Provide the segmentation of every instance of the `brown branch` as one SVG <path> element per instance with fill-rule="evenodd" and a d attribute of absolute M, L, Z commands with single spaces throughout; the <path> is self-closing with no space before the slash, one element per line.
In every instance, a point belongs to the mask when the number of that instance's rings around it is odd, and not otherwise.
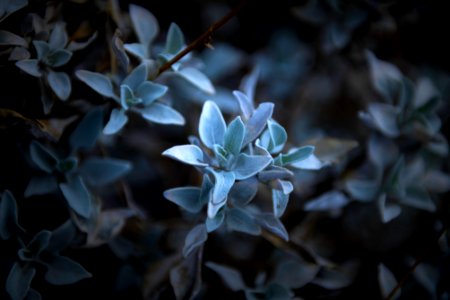
<path fill-rule="evenodd" d="M 213 33 L 219 29 L 224 25 L 232 18 L 238 14 L 243 7 L 247 4 L 248 0 L 242 1 L 236 6 L 227 14 L 219 20 L 211 25 L 206 31 L 170 60 L 160 67 L 158 74 L 159 75 L 170 68 L 174 64 L 179 61 L 179 60 L 199 46 L 208 44 L 211 39 Z"/>

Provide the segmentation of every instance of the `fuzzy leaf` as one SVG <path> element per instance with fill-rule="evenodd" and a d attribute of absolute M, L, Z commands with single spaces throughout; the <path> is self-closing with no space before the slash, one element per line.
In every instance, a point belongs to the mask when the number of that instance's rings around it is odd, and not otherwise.
<path fill-rule="evenodd" d="M 23 266 L 16 262 L 10 271 L 6 281 L 6 290 L 10 296 L 12 300 L 20 300 L 24 299 L 28 291 L 29 291 L 31 282 L 36 272 L 36 269 L 27 264 Z"/>
<path fill-rule="evenodd" d="M 242 276 L 240 272 L 233 268 L 223 265 L 212 262 L 206 262 L 205 265 L 206 266 L 218 274 L 228 288 L 235 292 L 237 291 L 244 290 L 246 287 Z"/>
<path fill-rule="evenodd" d="M 129 87 L 132 91 L 135 91 L 143 82 L 147 80 L 148 74 L 147 68 L 145 63 L 141 63 L 141 64 L 131 71 L 129 75 L 122 81 L 121 85 L 125 85 Z"/>
<path fill-rule="evenodd" d="M 165 52 L 172 54 L 176 54 L 180 51 L 181 51 L 185 44 L 184 39 L 184 37 L 182 32 L 178 25 L 174 23 L 171 23 L 168 32 L 166 40 L 166 43 Z"/>
<path fill-rule="evenodd" d="M 240 181 L 235 183 L 231 189 L 229 195 L 230 199 L 234 206 L 242 207 L 246 206 L 255 196 L 258 190 L 258 181 L 255 177 L 251 177 L 246 180 Z"/>
<path fill-rule="evenodd" d="M 48 70 L 47 76 L 47 80 L 49 85 L 58 98 L 64 101 L 68 99 L 70 95 L 71 91 L 71 82 L 69 76 L 64 72 L 55 72 L 51 70 Z"/>
<path fill-rule="evenodd" d="M 186 67 L 177 71 L 177 74 L 204 92 L 208 94 L 213 94 L 215 93 L 215 89 L 209 78 L 204 74 L 198 70 L 194 68 L 190 67 Z"/>
<path fill-rule="evenodd" d="M 80 176 L 72 176 L 74 177 L 69 177 L 67 183 L 61 183 L 59 186 L 70 207 L 78 214 L 86 218 L 89 218 L 91 210 L 91 197 L 85 185 Z"/>
<path fill-rule="evenodd" d="M 124 49 L 131 54 L 142 60 L 147 59 L 147 49 L 143 44 L 139 43 L 129 43 L 123 45 Z"/>
<path fill-rule="evenodd" d="M 287 140 L 287 133 L 285 129 L 280 125 L 274 121 L 270 120 L 267 121 L 269 136 L 270 134 L 270 148 L 268 149 L 271 154 L 280 152 L 283 148 Z"/>
<path fill-rule="evenodd" d="M 223 145 L 226 129 L 226 125 L 224 119 L 220 110 L 216 104 L 211 101 L 207 101 L 203 106 L 199 122 L 199 135 L 204 145 L 208 147 L 209 149 L 213 149 L 214 144 Z"/>
<path fill-rule="evenodd" d="M 288 202 L 289 198 L 289 194 L 286 194 L 282 191 L 274 189 L 272 189 L 272 196 L 273 210 L 275 217 L 280 218 L 283 214 L 286 209 Z"/>
<path fill-rule="evenodd" d="M 274 108 L 274 104 L 269 102 L 264 102 L 259 105 L 248 120 L 246 124 L 246 134 L 244 139 L 243 146 L 247 145 L 256 139 L 264 129 L 268 120 L 271 118 Z"/>
<path fill-rule="evenodd" d="M 39 61 L 35 59 L 24 59 L 26 60 L 21 60 L 16 62 L 16 66 L 22 70 L 23 71 L 35 77 L 40 77 L 42 76 L 42 72 L 39 65 Z"/>
<path fill-rule="evenodd" d="M 111 158 L 105 158 L 91 157 L 84 161 L 79 171 L 86 183 L 92 186 L 100 186 L 109 184 L 114 182 L 127 173 L 132 169 L 132 164 L 128 161 Z"/>
<path fill-rule="evenodd" d="M 286 241 L 289 241 L 289 236 L 287 231 L 282 222 L 271 213 L 262 213 L 255 216 L 255 220 L 259 225 Z"/>
<path fill-rule="evenodd" d="M 317 156 L 313 154 L 312 154 L 307 158 L 290 164 L 290 166 L 298 169 L 307 170 L 318 170 L 322 168 L 328 164 L 319 160 Z"/>
<path fill-rule="evenodd" d="M 276 162 L 278 162 L 279 161 L 281 166 L 283 166 L 302 161 L 308 158 L 313 154 L 315 147 L 313 146 L 303 146 L 303 147 L 291 149 L 287 154 L 281 154 L 277 157 Z"/>
<path fill-rule="evenodd" d="M 152 13 L 140 6 L 130 4 L 129 9 L 130 17 L 135 31 L 139 41 L 143 45 L 148 48 L 149 46 L 155 38 L 159 31 L 159 25 L 157 20 Z"/>
<path fill-rule="evenodd" d="M 49 66 L 53 67 L 54 68 L 62 66 L 68 63 L 72 57 L 73 53 L 67 50 L 63 49 L 49 53 L 46 57 L 44 57 L 43 61 Z"/>
<path fill-rule="evenodd" d="M 271 157 L 256 155 L 249 155 L 244 153 L 240 153 L 236 161 L 235 165 L 232 171 L 233 171 L 237 180 L 243 180 L 255 175 L 261 171 L 265 168 L 271 163 L 272 159 Z"/>
<path fill-rule="evenodd" d="M 174 188 L 164 191 L 164 197 L 170 201 L 180 206 L 184 209 L 192 213 L 198 213 L 202 209 L 203 205 L 201 201 L 200 196 L 201 189 L 197 187 L 177 187 L 179 188 Z"/>
<path fill-rule="evenodd" d="M 167 86 L 155 83 L 149 81 L 145 81 L 138 87 L 135 93 L 135 96 L 143 100 L 143 105 L 145 106 L 149 105 L 161 97 L 167 92 L 168 88 Z"/>
<path fill-rule="evenodd" d="M 111 81 L 108 77 L 102 74 L 85 70 L 78 70 L 75 74 L 78 79 L 82 81 L 95 91 L 100 94 L 106 97 L 112 98 L 116 98 Z"/>
<path fill-rule="evenodd" d="M 114 108 L 111 113 L 110 118 L 103 131 L 104 134 L 109 135 L 114 134 L 120 131 L 125 125 L 128 121 L 128 118 L 125 110 L 117 108 Z"/>
<path fill-rule="evenodd" d="M 210 201 L 208 203 L 208 209 L 207 213 L 209 218 L 214 218 L 220 208 L 226 204 L 227 197 L 229 192 L 235 181 L 235 177 L 233 172 L 215 171 L 211 169 L 209 170 L 213 175 L 215 180 Z"/>
<path fill-rule="evenodd" d="M 239 116 L 238 116 L 230 123 L 226 131 L 224 138 L 224 147 L 227 151 L 235 156 L 239 154 L 242 144 L 245 133 L 245 128 L 244 124 Z"/>
<path fill-rule="evenodd" d="M 269 167 L 258 173 L 258 179 L 263 182 L 267 182 L 278 179 L 284 179 L 284 180 L 292 178 L 295 174 L 293 172 L 285 168 L 273 165 Z"/>
<path fill-rule="evenodd" d="M 343 207 L 349 203 L 350 201 L 344 194 L 338 191 L 333 190 L 313 199 L 304 205 L 304 210 L 309 211 L 322 211 L 338 209 Z"/>
<path fill-rule="evenodd" d="M 222 225 L 225 218 L 225 215 L 223 211 L 219 211 L 214 218 L 210 218 L 208 217 L 205 222 L 206 228 L 208 233 L 209 233 L 215 230 L 221 226 Z"/>
<path fill-rule="evenodd" d="M 30 155 L 33 162 L 42 170 L 48 173 L 52 173 L 54 169 L 55 169 L 58 163 L 58 159 L 55 154 L 50 151 L 44 147 L 38 142 L 34 141 L 32 141 L 30 147 Z"/>
<path fill-rule="evenodd" d="M 53 256 L 51 261 L 47 265 L 48 269 L 45 275 L 45 279 L 50 283 L 54 285 L 62 285 L 71 284 L 79 281 L 86 278 L 92 277 L 92 275 L 88 272 L 78 263 L 67 257 L 61 256 Z"/>
<path fill-rule="evenodd" d="M 183 255 L 185 258 L 187 257 L 194 251 L 202 245 L 207 239 L 207 232 L 206 227 L 204 224 L 201 224 L 197 225 L 193 228 L 191 230 L 186 237 L 185 242 L 183 249 Z"/>
<path fill-rule="evenodd" d="M 234 92 L 233 90 L 233 94 L 237 100 L 238 101 L 241 112 L 245 120 L 249 119 L 253 113 L 254 109 L 253 104 L 247 95 L 243 93 L 240 91 L 235 90 Z"/>
<path fill-rule="evenodd" d="M 0 239 L 6 240 L 20 231 L 24 231 L 24 229 L 19 225 L 18 220 L 18 210 L 16 200 L 10 191 L 6 190 L 3 193 L 0 204 Z"/>
<path fill-rule="evenodd" d="M 208 164 L 204 162 L 203 151 L 198 147 L 194 145 L 178 145 L 180 146 L 175 146 L 166 150 L 161 154 L 171 158 L 190 165 L 198 166 L 203 167 L 208 166 Z"/>
<path fill-rule="evenodd" d="M 258 235 L 261 233 L 261 229 L 254 219 L 243 210 L 236 208 L 232 208 L 227 210 L 227 214 L 226 221 L 227 227 L 231 230 L 247 233 L 253 235 Z"/>
<path fill-rule="evenodd" d="M 185 119 L 179 112 L 167 105 L 159 103 L 153 103 L 149 106 L 139 110 L 143 118 L 152 122 L 161 124 L 174 125 L 185 125 Z"/>

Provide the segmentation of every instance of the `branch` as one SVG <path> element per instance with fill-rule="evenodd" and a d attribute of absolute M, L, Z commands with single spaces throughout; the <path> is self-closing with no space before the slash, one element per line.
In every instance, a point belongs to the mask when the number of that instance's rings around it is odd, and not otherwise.
<path fill-rule="evenodd" d="M 211 39 L 213 33 L 219 29 L 224 25 L 233 17 L 237 15 L 243 7 L 247 4 L 248 0 L 243 0 L 228 13 L 219 20 L 211 25 L 206 31 L 169 61 L 160 67 L 158 74 L 159 75 L 170 68 L 174 64 L 179 61 L 179 60 L 199 46 L 207 44 Z"/>

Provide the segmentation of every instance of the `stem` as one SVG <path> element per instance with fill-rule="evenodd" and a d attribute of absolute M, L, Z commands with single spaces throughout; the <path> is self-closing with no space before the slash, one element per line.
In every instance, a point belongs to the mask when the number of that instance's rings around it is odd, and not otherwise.
<path fill-rule="evenodd" d="M 174 64 L 179 61 L 179 60 L 199 46 L 207 44 L 211 39 L 213 33 L 219 29 L 224 25 L 233 17 L 237 15 L 243 7 L 247 4 L 248 0 L 243 0 L 228 13 L 219 20 L 211 25 L 205 32 L 192 42 L 185 48 L 169 61 L 162 65 L 159 70 L 157 75 L 159 75 L 170 68 Z"/>

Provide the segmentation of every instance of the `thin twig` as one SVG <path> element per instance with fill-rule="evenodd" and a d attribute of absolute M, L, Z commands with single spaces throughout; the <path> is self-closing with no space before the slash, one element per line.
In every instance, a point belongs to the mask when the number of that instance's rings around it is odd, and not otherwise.
<path fill-rule="evenodd" d="M 247 4 L 248 0 L 242 1 L 236 6 L 227 14 L 219 20 L 213 24 L 201 35 L 180 52 L 177 55 L 167 62 L 159 69 L 158 74 L 159 75 L 170 68 L 174 64 L 179 61 L 179 60 L 199 46 L 202 45 L 208 44 L 211 39 L 213 33 L 219 29 L 229 21 L 233 17 L 237 15 L 243 7 Z"/>

